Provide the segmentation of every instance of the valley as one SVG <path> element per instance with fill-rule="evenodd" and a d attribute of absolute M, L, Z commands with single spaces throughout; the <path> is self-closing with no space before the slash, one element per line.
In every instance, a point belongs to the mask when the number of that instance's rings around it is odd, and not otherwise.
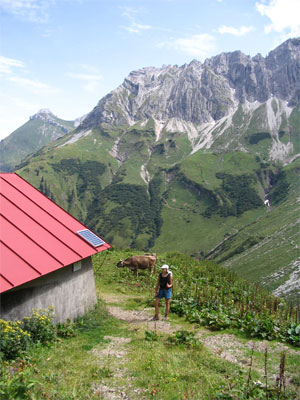
<path fill-rule="evenodd" d="M 201 62 L 195 60 L 182 66 L 147 67 L 130 73 L 119 87 L 102 98 L 90 113 L 81 119 L 78 126 L 28 155 L 14 168 L 20 175 L 110 243 L 120 249 L 129 248 L 145 251 L 179 251 L 199 259 L 209 259 L 235 271 L 253 282 L 262 282 L 268 289 L 298 303 L 300 287 L 299 270 L 299 184 L 300 124 L 299 87 L 300 39 L 289 39 L 264 57 L 258 55 L 252 58 L 240 52 L 224 53 Z M 265 205 L 266 198 L 270 203 L 270 208 Z"/>

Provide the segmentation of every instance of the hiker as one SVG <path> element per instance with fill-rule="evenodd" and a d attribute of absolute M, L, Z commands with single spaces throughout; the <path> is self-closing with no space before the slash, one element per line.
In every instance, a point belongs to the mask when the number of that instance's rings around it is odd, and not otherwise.
<path fill-rule="evenodd" d="M 173 280 L 171 271 L 169 270 L 169 266 L 165 263 L 161 268 L 162 272 L 160 272 L 158 277 L 157 284 L 155 290 L 155 315 L 152 320 L 159 320 L 159 305 L 160 299 L 164 297 L 165 299 L 165 315 L 163 319 L 167 321 L 169 311 L 170 309 L 170 301 L 172 294 L 172 286 Z"/>

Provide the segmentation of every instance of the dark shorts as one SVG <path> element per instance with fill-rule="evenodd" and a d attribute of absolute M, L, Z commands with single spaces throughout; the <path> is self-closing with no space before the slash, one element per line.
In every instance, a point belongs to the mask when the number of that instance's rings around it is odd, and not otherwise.
<path fill-rule="evenodd" d="M 157 297 L 161 299 L 161 298 L 170 299 L 172 295 L 172 289 L 170 288 L 166 288 L 168 289 L 159 289 L 159 292 Z"/>

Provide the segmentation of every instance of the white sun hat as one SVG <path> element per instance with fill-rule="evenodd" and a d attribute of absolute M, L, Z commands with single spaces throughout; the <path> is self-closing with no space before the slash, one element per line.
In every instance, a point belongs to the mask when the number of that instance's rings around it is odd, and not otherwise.
<path fill-rule="evenodd" d="M 167 264 L 163 264 L 165 265 L 162 265 L 161 269 L 165 269 L 169 270 L 169 266 Z"/>

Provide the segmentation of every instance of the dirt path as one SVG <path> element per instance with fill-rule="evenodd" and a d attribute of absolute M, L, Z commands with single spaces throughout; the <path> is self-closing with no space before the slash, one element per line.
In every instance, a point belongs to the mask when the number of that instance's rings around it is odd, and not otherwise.
<path fill-rule="evenodd" d="M 153 316 L 153 309 L 149 308 L 150 309 L 145 309 L 141 311 L 129 310 L 125 310 L 120 307 L 114 306 L 107 306 L 107 309 L 111 315 L 118 319 L 126 321 L 130 324 L 130 329 L 135 329 L 138 325 L 141 329 L 150 330 L 154 330 L 158 332 L 167 333 L 172 333 L 181 328 L 179 326 L 175 327 L 171 325 L 168 321 L 158 320 L 160 321 L 154 321 L 151 319 Z"/>
<path fill-rule="evenodd" d="M 105 369 L 108 364 L 110 366 L 106 374 L 113 373 L 114 377 L 109 379 L 107 384 L 96 385 L 94 389 L 95 393 L 101 395 L 103 399 L 111 400 L 122 399 L 128 400 L 141 399 L 146 399 L 140 389 L 134 389 L 134 381 L 132 377 L 126 375 L 126 356 L 127 352 L 126 345 L 131 339 L 116 337 L 105 337 L 109 342 L 106 347 L 94 348 L 91 352 L 98 357 L 100 366 Z M 191 326 L 194 331 L 195 335 L 211 352 L 227 361 L 235 363 L 242 367 L 248 367 L 250 362 L 250 354 L 252 349 L 256 352 L 264 353 L 266 346 L 269 353 L 281 354 L 284 350 L 287 354 L 296 354 L 300 356 L 300 352 L 280 343 L 271 343 L 267 341 L 257 341 L 251 340 L 244 342 L 232 334 L 221 333 L 215 334 L 204 328 L 195 328 Z M 164 334 L 171 334 L 180 329 L 187 329 L 186 326 L 170 321 L 152 321 L 153 313 L 153 308 L 145 308 L 140 311 L 134 310 L 126 310 L 119 306 L 119 304 L 125 304 L 130 297 L 122 294 L 115 295 L 102 293 L 101 298 L 107 305 L 108 312 L 114 317 L 129 323 L 129 329 L 134 330 L 139 329 L 153 331 Z M 126 386 L 119 385 L 118 378 L 126 377 Z M 264 371 L 262 366 L 254 368 L 263 375 Z M 126 393 L 130 393 L 130 398 Z"/>
<path fill-rule="evenodd" d="M 91 353 L 96 356 L 101 372 L 102 370 L 101 384 L 95 384 L 93 390 L 95 394 L 101 396 L 103 399 L 112 400 L 122 399 L 129 400 L 133 397 L 128 397 L 126 393 L 131 386 L 131 378 L 126 376 L 127 369 L 123 366 L 126 362 L 126 356 L 127 352 L 126 345 L 132 339 L 121 337 L 105 336 L 104 339 L 108 341 L 107 347 L 98 346 L 92 349 Z M 126 377 L 126 385 L 120 384 L 121 378 L 123 378 Z M 138 393 L 139 389 L 136 389 L 136 393 Z"/>
<path fill-rule="evenodd" d="M 272 344 L 267 341 L 258 341 L 250 340 L 245 343 L 240 340 L 235 335 L 223 333 L 214 334 L 210 331 L 204 328 L 197 328 L 195 334 L 203 344 L 211 350 L 215 354 L 220 357 L 243 366 L 249 364 L 249 352 L 252 348 L 256 351 L 264 352 L 266 347 L 271 352 L 281 353 L 284 351 L 291 354 L 296 354 L 300 355 L 300 351 L 295 350 L 281 343 Z M 161 320 L 157 321 L 152 321 L 153 312 L 153 308 L 146 308 L 141 311 L 131 310 L 125 310 L 118 306 L 107 305 L 107 308 L 110 314 L 118 319 L 126 321 L 130 324 L 132 328 L 139 326 L 144 329 L 165 333 L 172 333 L 180 329 L 183 329 L 183 325 L 176 323 Z M 100 296 L 107 303 L 124 303 L 130 296 L 117 295 L 112 296 L 105 294 Z"/>

